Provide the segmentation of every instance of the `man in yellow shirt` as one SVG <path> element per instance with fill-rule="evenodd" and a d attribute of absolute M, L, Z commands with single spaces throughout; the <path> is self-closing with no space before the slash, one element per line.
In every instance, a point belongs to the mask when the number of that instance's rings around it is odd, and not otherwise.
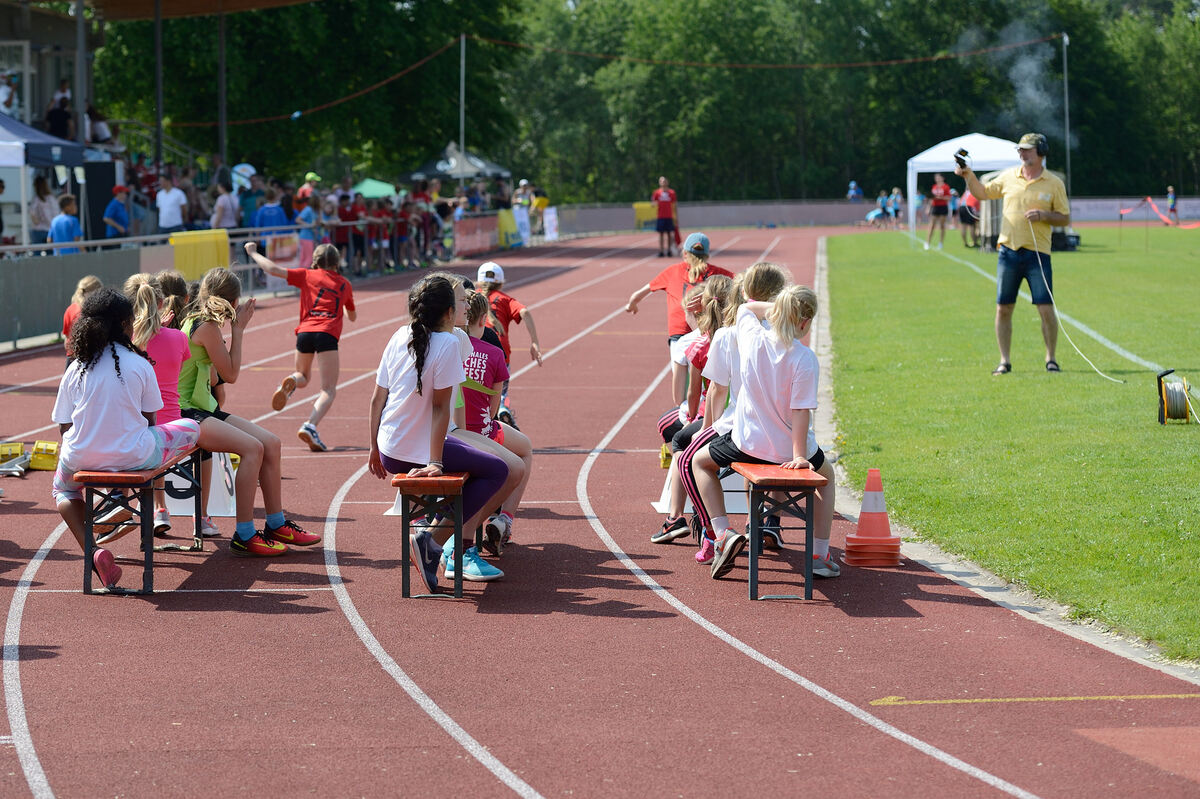
<path fill-rule="evenodd" d="M 1048 152 L 1046 137 L 1038 133 L 1026 133 L 1017 144 L 1022 165 L 1006 170 L 984 185 L 969 167 L 958 167 L 954 172 L 965 179 L 968 188 L 976 197 L 1002 200 L 1002 221 L 998 244 L 998 283 L 995 325 L 1000 361 L 992 375 L 1002 375 L 1011 371 L 1010 352 L 1013 312 L 1022 280 L 1027 280 L 1033 304 L 1038 308 L 1046 351 L 1045 369 L 1050 372 L 1061 371 L 1055 359 L 1058 325 L 1053 303 L 1053 280 L 1051 268 L 1051 227 L 1070 224 L 1069 205 L 1064 184 L 1058 177 L 1045 170 L 1044 159 Z"/>

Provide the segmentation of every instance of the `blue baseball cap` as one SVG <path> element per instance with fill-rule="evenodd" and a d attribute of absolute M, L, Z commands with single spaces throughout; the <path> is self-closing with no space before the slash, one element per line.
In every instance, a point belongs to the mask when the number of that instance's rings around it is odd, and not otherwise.
<path fill-rule="evenodd" d="M 710 245 L 709 239 L 705 234 L 697 232 L 689 235 L 684 242 L 683 250 L 699 257 L 707 259 L 709 255 Z"/>

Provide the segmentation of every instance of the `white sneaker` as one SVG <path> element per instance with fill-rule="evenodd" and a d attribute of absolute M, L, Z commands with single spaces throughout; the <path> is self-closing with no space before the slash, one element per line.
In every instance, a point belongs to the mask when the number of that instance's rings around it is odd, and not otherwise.
<path fill-rule="evenodd" d="M 170 513 L 165 507 L 161 509 L 156 509 L 153 516 L 154 532 L 155 536 L 160 536 L 171 530 Z"/>
<path fill-rule="evenodd" d="M 928 242 L 925 242 L 923 246 L 925 251 L 926 251 L 930 250 L 930 246 Z"/>
<path fill-rule="evenodd" d="M 221 533 L 210 516 L 201 516 L 201 537 L 220 537 Z"/>

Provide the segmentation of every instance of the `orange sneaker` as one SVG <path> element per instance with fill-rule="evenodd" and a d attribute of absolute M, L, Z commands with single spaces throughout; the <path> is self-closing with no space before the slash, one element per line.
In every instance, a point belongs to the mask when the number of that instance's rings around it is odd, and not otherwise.
<path fill-rule="evenodd" d="M 282 526 L 278 528 L 267 528 L 264 532 L 265 537 L 284 543 L 299 546 L 311 546 L 319 543 L 323 540 L 320 535 L 309 533 L 303 530 L 293 522 L 289 520 Z"/>
<path fill-rule="evenodd" d="M 248 541 L 241 541 L 236 535 L 231 539 L 230 546 L 231 553 L 239 556 L 262 557 L 269 557 L 281 555 L 287 553 L 287 547 L 283 544 L 275 541 L 270 538 L 264 537 L 262 533 L 257 532 Z"/>
<path fill-rule="evenodd" d="M 296 387 L 296 380 L 290 375 L 282 380 L 278 389 L 274 392 L 271 403 L 273 410 L 278 411 L 283 410 L 290 396 L 294 391 Z"/>

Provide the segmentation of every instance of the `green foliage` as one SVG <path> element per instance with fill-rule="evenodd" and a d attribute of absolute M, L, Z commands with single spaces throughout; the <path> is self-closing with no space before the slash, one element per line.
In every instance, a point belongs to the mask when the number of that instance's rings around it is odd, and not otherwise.
<path fill-rule="evenodd" d="M 1077 195 L 1161 193 L 1170 182 L 1183 194 L 1200 194 L 1200 20 L 1195 0 L 980 0 L 965 6 L 916 0 L 746 0 L 409 0 L 326 0 L 297 6 L 228 16 L 230 120 L 279 115 L 329 102 L 380 81 L 454 39 L 460 32 L 529 45 L 521 48 L 474 39 L 468 41 L 467 145 L 545 186 L 557 202 L 614 202 L 646 198 L 661 173 L 670 177 L 682 200 L 839 198 L 852 178 L 870 195 L 902 183 L 906 159 L 943 139 L 975 130 L 1012 139 L 1033 128 L 1049 135 L 1053 167 L 1066 165 L 1061 39 L 965 57 L 852 67 L 838 65 L 954 55 L 1068 32 L 1073 192 Z M 231 127 L 231 156 L 266 164 L 273 171 L 373 172 L 381 177 L 416 165 L 457 137 L 458 54 L 456 45 L 407 76 L 349 103 L 291 120 Z M 216 120 L 216 18 L 166 21 L 167 117 L 173 121 Z M 96 60 L 98 96 L 111 115 L 154 119 L 151 23 L 112 23 Z M 171 132 L 206 150 L 215 147 L 215 128 L 170 128 Z M 712 65 L 806 65 L 812 68 L 737 68 Z"/>
<path fill-rule="evenodd" d="M 1174 657 L 1200 659 L 1200 558 L 1194 513 L 1200 498 L 1200 464 L 1195 457 L 1200 426 L 1156 423 L 1155 373 L 1124 359 L 1072 326 L 1068 333 L 1100 369 L 1127 382 L 1115 385 L 1094 374 L 1061 334 L 1057 354 L 1063 373 L 1046 374 L 1038 316 L 1026 300 L 1018 300 L 1014 323 L 1011 375 L 989 375 L 998 358 L 993 330 L 994 284 L 942 253 L 924 252 L 897 233 L 830 238 L 829 279 L 840 461 L 860 487 L 870 466 L 882 468 L 889 513 L 921 535 L 1011 580 L 1073 607 L 1078 614 L 1152 640 Z M 1187 335 L 1200 290 L 1192 275 L 1200 243 L 1190 232 L 1156 227 L 1148 231 L 1087 228 L 1080 252 L 1054 254 L 1054 285 L 1061 310 L 1145 360 L 1166 364 L 1200 383 L 1200 362 Z M 950 236 L 946 251 L 994 275 L 996 256 L 961 249 L 956 236 Z"/>

